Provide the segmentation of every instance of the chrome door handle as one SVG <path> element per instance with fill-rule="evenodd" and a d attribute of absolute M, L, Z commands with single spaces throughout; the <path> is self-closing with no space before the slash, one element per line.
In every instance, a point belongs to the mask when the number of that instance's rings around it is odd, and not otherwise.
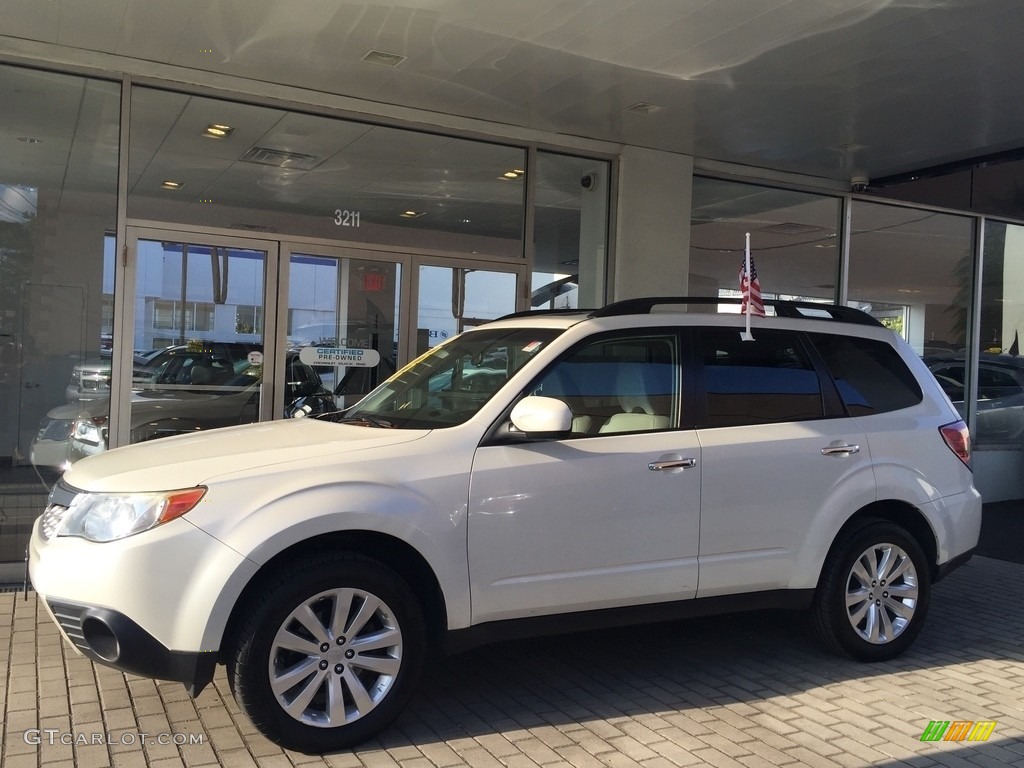
<path fill-rule="evenodd" d="M 820 450 L 823 456 L 846 456 L 858 453 L 860 449 L 860 445 L 837 444 L 835 445 L 831 445 Z"/>
<path fill-rule="evenodd" d="M 685 468 L 693 468 L 696 464 L 696 459 L 692 458 L 687 458 L 683 459 L 678 459 L 654 462 L 650 462 L 648 465 L 649 470 L 654 471 L 662 471 L 670 469 Z"/>

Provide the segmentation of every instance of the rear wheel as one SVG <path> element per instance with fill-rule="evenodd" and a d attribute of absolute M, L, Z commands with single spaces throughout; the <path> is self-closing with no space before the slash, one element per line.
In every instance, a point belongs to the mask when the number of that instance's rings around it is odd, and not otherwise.
<path fill-rule="evenodd" d="M 830 649 L 863 661 L 879 661 L 893 658 L 904 652 L 913 642 L 923 625 L 930 598 L 930 576 L 927 560 L 919 544 L 904 528 L 884 521 L 873 521 L 847 532 L 837 540 L 823 569 L 812 611 L 812 623 L 820 640 Z"/>
<path fill-rule="evenodd" d="M 380 563 L 353 554 L 322 554 L 305 561 L 293 561 L 292 568 L 263 588 L 250 604 L 229 656 L 228 679 L 239 706 L 268 738 L 289 749 L 317 753 L 348 747 L 364 741 L 387 726 L 401 711 L 412 694 L 425 657 L 426 634 L 423 619 L 410 588 L 394 573 Z"/>

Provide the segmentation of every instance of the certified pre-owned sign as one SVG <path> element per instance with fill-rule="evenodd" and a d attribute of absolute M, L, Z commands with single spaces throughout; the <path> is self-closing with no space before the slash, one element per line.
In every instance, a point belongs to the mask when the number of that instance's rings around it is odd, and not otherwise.
<path fill-rule="evenodd" d="M 304 363 L 314 366 L 337 366 L 374 367 L 378 365 L 380 361 L 379 353 L 373 349 L 326 347 L 303 347 L 300 351 L 300 360 Z"/>

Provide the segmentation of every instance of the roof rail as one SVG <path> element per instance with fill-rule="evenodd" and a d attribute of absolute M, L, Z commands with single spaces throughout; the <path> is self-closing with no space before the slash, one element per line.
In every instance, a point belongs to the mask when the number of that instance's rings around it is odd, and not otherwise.
<path fill-rule="evenodd" d="M 878 320 L 861 310 L 852 307 L 812 302 L 765 299 L 763 304 L 774 308 L 776 316 L 790 318 L 805 318 L 833 320 L 862 325 L 883 326 Z M 654 307 L 665 305 L 742 305 L 742 298 L 708 297 L 669 297 L 661 296 L 628 299 L 611 303 L 590 313 L 591 318 L 618 316 L 630 314 L 650 314 Z"/>
<path fill-rule="evenodd" d="M 531 317 L 557 315 L 581 315 L 585 317 L 592 316 L 594 312 L 599 311 L 592 308 L 557 308 L 553 309 L 543 309 L 523 310 L 510 313 L 500 316 L 494 320 L 502 320 L 526 317 Z"/>

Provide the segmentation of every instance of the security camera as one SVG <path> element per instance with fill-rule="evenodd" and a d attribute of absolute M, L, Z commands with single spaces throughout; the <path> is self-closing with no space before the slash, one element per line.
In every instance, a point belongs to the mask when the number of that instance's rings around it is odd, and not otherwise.
<path fill-rule="evenodd" d="M 866 191 L 869 185 L 869 179 L 865 176 L 852 176 L 850 183 L 852 192 L 859 193 Z"/>
<path fill-rule="evenodd" d="M 597 179 L 594 173 L 586 173 L 580 179 L 580 184 L 583 190 L 593 190 L 597 184 Z"/>

